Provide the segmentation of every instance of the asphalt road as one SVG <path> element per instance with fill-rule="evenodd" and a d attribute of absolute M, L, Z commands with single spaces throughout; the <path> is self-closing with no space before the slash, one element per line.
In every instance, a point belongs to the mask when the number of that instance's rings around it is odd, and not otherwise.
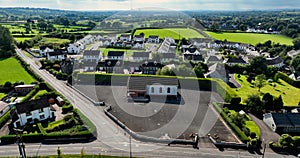
<path fill-rule="evenodd" d="M 97 128 L 97 140 L 93 142 L 83 144 L 79 143 L 73 144 L 56 144 L 52 145 L 42 144 L 26 144 L 26 149 L 27 155 L 35 156 L 46 155 L 55 155 L 58 145 L 62 150 L 62 154 L 79 154 L 81 149 L 84 148 L 87 154 L 104 155 L 129 156 L 130 144 L 133 153 L 132 155 L 136 157 L 195 157 L 216 158 L 233 157 L 252 158 L 250 157 L 258 158 L 263 156 L 249 153 L 246 151 L 230 150 L 220 151 L 217 149 L 206 148 L 194 149 L 189 146 L 169 146 L 160 144 L 146 143 L 141 142 L 131 139 L 131 143 L 129 143 L 129 136 L 126 134 L 109 119 L 104 114 L 101 108 L 96 107 L 87 99 L 82 96 L 71 88 L 66 86 L 65 82 L 59 81 L 47 72 L 43 70 L 39 70 L 39 66 L 31 59 L 26 56 L 18 49 L 17 52 L 31 67 L 35 72 L 41 76 L 52 86 L 59 92 L 63 94 L 68 100 L 94 123 Z M 19 156 L 17 145 L 13 144 L 12 145 L 0 146 L 0 156 Z M 268 158 L 294 157 L 293 156 L 281 155 L 269 152 L 268 151 L 264 157 Z"/>

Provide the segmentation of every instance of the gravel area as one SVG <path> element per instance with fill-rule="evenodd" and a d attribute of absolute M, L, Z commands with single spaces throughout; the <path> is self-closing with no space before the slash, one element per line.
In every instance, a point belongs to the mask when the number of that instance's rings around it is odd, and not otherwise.
<path fill-rule="evenodd" d="M 217 134 L 221 140 L 232 142 L 238 142 L 231 133 L 219 119 L 217 114 L 208 106 L 213 101 L 222 102 L 223 100 L 217 93 L 206 91 L 198 91 L 181 89 L 180 94 L 182 98 L 180 103 L 175 104 L 166 103 L 162 100 L 152 101 L 148 103 L 139 103 L 129 102 L 127 98 L 127 86 L 99 86 L 77 85 L 76 88 L 95 100 L 105 101 L 106 105 L 110 105 L 112 108 L 111 113 L 131 129 L 136 132 L 143 135 L 160 138 L 166 138 L 170 137 L 172 138 L 189 139 L 189 135 L 193 133 L 198 133 L 201 137 L 206 137 L 209 132 L 211 135 Z M 212 145 L 207 138 L 202 138 L 199 143 L 199 147 L 207 147 Z"/>

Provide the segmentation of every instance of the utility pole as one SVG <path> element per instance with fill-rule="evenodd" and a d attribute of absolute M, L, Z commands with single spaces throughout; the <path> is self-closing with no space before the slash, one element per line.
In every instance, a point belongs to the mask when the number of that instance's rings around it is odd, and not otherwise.
<path fill-rule="evenodd" d="M 16 144 L 18 145 L 20 156 L 20 158 L 26 158 L 25 146 L 23 141 L 22 137 L 21 133 L 22 135 L 23 130 L 18 129 L 14 129 L 16 133 Z"/>
<path fill-rule="evenodd" d="M 263 139 L 264 146 L 262 147 L 264 147 L 262 155 L 262 158 L 264 158 L 265 154 L 265 152 L 267 145 L 264 141 Z"/>
<path fill-rule="evenodd" d="M 130 152 L 129 150 L 130 154 L 130 158 L 132 158 L 131 143 L 131 135 L 129 133 L 129 142 Z"/>

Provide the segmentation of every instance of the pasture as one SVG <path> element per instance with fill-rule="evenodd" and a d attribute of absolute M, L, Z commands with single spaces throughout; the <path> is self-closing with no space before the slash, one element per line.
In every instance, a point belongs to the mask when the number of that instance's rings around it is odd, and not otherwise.
<path fill-rule="evenodd" d="M 39 45 L 50 45 L 48 44 L 53 45 L 67 44 L 70 43 L 70 40 L 66 39 L 54 38 L 46 38 L 44 37 L 39 43 Z"/>
<path fill-rule="evenodd" d="M 148 38 L 150 34 L 151 35 L 159 35 L 159 38 L 162 39 L 166 37 L 170 37 L 174 39 L 178 39 L 187 38 L 185 39 L 194 38 L 204 38 L 200 33 L 193 29 L 187 28 L 163 28 L 161 29 L 150 29 L 136 30 L 134 35 L 139 35 L 140 33 L 144 33 L 146 38 Z"/>
<path fill-rule="evenodd" d="M 20 81 L 24 81 L 25 84 L 30 84 L 30 83 L 35 81 L 33 77 L 26 72 L 25 70 L 16 59 L 11 57 L 12 58 L 1 58 L 0 61 L 0 68 L 1 66 L 0 73 L 0 84 L 4 84 L 7 81 L 13 82 Z"/>
<path fill-rule="evenodd" d="M 262 88 L 260 89 L 261 93 L 269 93 L 275 97 L 277 97 L 280 95 L 281 95 L 284 103 L 284 106 L 297 106 L 300 100 L 299 95 L 300 97 L 300 89 L 297 88 L 290 85 L 284 81 L 280 79 L 279 78 L 278 82 L 275 82 L 267 84 Z M 247 76 L 241 74 L 239 79 L 237 74 L 235 74 L 235 79 L 240 83 L 242 87 L 241 88 L 237 88 L 236 91 L 241 98 L 242 98 L 242 102 L 243 102 L 247 99 L 249 95 L 254 94 L 259 94 L 258 89 L 258 88 L 254 86 L 247 81 Z"/>
<path fill-rule="evenodd" d="M 249 33 L 226 33 L 224 32 L 218 33 L 207 31 L 204 32 L 206 33 L 213 38 L 217 39 L 218 40 L 225 40 L 225 39 L 232 42 L 246 43 L 247 44 L 255 45 L 259 43 L 263 43 L 269 40 L 270 40 L 275 43 L 286 44 L 286 45 L 290 45 L 294 44 L 292 42 L 293 39 L 282 35 L 274 34 L 267 34 Z"/>

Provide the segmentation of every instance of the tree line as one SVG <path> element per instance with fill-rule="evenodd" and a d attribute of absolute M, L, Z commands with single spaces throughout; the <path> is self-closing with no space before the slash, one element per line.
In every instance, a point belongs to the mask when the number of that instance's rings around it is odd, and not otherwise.
<path fill-rule="evenodd" d="M 0 36 L 1 34 L 0 39 L 0 58 L 4 58 L 12 56 L 14 53 L 15 55 L 14 44 L 14 40 L 9 30 L 9 29 L 6 28 L 0 25 Z"/>

